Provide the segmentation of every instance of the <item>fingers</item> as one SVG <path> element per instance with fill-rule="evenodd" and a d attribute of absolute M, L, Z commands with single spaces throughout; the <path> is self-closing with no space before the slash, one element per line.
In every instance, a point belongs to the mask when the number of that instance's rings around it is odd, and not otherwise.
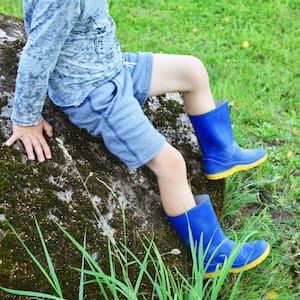
<path fill-rule="evenodd" d="M 43 124 L 43 128 L 48 137 L 52 137 L 53 135 L 53 129 L 51 125 L 46 121 L 44 120 Z"/>
<path fill-rule="evenodd" d="M 41 157 L 42 159 L 45 156 L 46 159 L 51 159 L 52 157 L 51 151 L 49 146 L 44 137 L 41 137 L 39 140 L 39 144 L 38 149 L 35 149 L 35 151 L 37 155 L 39 162 Z"/>
<path fill-rule="evenodd" d="M 23 137 L 20 139 L 24 146 L 25 150 L 26 151 L 28 160 L 32 160 L 32 161 L 36 159 L 36 157 L 39 162 L 44 162 L 45 160 L 44 151 L 43 153 L 43 148 L 40 142 L 37 138 L 33 138 Z"/>
<path fill-rule="evenodd" d="M 24 140 L 23 138 L 22 142 L 25 148 L 25 150 L 27 154 L 27 158 L 30 160 L 35 160 L 35 157 L 33 148 L 34 148 L 31 141 L 29 140 L 31 139 L 29 139 Z"/>
<path fill-rule="evenodd" d="M 16 134 L 13 134 L 4 144 L 4 145 L 9 147 L 9 146 L 13 145 L 16 141 L 20 139 L 22 142 L 25 148 L 26 153 L 29 160 L 34 160 L 35 158 L 31 141 L 27 138 L 23 138 L 23 139 Z"/>
<path fill-rule="evenodd" d="M 18 138 L 14 135 L 13 135 L 3 144 L 6 146 L 10 146 L 14 144 Z"/>
<path fill-rule="evenodd" d="M 33 160 L 37 159 L 39 162 L 43 162 L 47 159 L 51 159 L 52 157 L 51 151 L 49 146 L 46 140 L 43 135 L 43 130 L 50 137 L 53 135 L 52 126 L 48 123 L 46 121 L 42 121 L 41 123 L 36 126 L 20 126 L 14 125 L 13 129 L 13 133 L 11 137 L 3 145 L 10 146 L 18 140 L 20 140 L 23 144 L 29 160 Z"/>
<path fill-rule="evenodd" d="M 44 138 L 43 137 L 39 137 L 31 140 L 26 141 L 22 141 L 26 150 L 28 159 L 30 160 L 34 160 L 35 158 L 40 162 L 44 162 L 46 158 L 47 159 L 51 159 L 52 157 L 50 148 L 48 144 Z"/>

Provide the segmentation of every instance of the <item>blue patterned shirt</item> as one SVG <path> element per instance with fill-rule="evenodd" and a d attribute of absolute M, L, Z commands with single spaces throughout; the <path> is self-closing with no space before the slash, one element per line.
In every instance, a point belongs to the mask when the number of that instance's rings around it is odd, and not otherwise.
<path fill-rule="evenodd" d="M 16 83 L 12 120 L 17 125 L 37 125 L 42 119 L 42 112 L 47 92 L 54 103 L 59 106 L 76 106 L 81 104 L 91 91 L 116 75 L 120 70 L 123 63 L 122 53 L 115 35 L 115 24 L 109 14 L 107 0 L 23 0 L 24 21 L 27 38 L 26 44 L 21 55 Z"/>

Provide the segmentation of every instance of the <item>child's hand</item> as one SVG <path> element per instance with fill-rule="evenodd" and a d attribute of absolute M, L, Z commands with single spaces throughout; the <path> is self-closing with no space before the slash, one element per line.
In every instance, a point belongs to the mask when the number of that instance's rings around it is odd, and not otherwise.
<path fill-rule="evenodd" d="M 17 140 L 21 140 L 24 146 L 29 160 L 35 160 L 36 157 L 39 162 L 43 162 L 45 159 L 51 159 L 52 155 L 51 156 L 51 151 L 48 144 L 45 139 L 43 134 L 44 130 L 48 137 L 52 137 L 53 134 L 52 127 L 47 121 L 43 120 L 38 124 L 31 126 L 20 126 L 13 123 L 13 133 L 11 137 L 4 143 L 6 146 L 10 146 L 16 142 Z"/>

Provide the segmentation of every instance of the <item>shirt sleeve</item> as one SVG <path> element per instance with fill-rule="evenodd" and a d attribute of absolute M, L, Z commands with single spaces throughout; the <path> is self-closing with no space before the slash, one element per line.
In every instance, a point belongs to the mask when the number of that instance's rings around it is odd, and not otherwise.
<path fill-rule="evenodd" d="M 19 63 L 13 106 L 13 112 L 11 118 L 15 124 L 26 126 L 38 124 L 42 119 L 42 112 L 47 93 L 49 78 L 55 67 L 61 50 L 65 42 L 73 28 L 80 14 L 80 1 L 72 0 L 38 0 L 33 2 L 31 9 L 32 14 L 27 34 L 28 39 L 21 55 Z M 26 5 L 26 0 L 23 3 Z"/>

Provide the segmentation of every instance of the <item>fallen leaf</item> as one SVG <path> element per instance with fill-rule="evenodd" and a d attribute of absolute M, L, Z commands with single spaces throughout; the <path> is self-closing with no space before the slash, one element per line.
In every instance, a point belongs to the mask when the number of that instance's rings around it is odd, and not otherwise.
<path fill-rule="evenodd" d="M 298 131 L 295 127 L 294 129 L 293 127 L 292 132 L 294 136 L 298 136 Z"/>
<path fill-rule="evenodd" d="M 244 42 L 243 40 L 242 47 L 243 48 L 248 48 L 249 47 L 249 43 L 246 39 Z"/>
<path fill-rule="evenodd" d="M 194 33 L 199 31 L 199 29 L 198 28 L 194 28 L 193 27 L 192 32 L 194 32 Z"/>
<path fill-rule="evenodd" d="M 287 153 L 287 155 L 286 155 L 288 159 L 292 157 L 293 155 L 292 151 L 290 149 Z"/>
<path fill-rule="evenodd" d="M 278 298 L 279 294 L 275 291 L 269 291 L 265 294 L 264 298 L 275 298 L 273 299 Z"/>

